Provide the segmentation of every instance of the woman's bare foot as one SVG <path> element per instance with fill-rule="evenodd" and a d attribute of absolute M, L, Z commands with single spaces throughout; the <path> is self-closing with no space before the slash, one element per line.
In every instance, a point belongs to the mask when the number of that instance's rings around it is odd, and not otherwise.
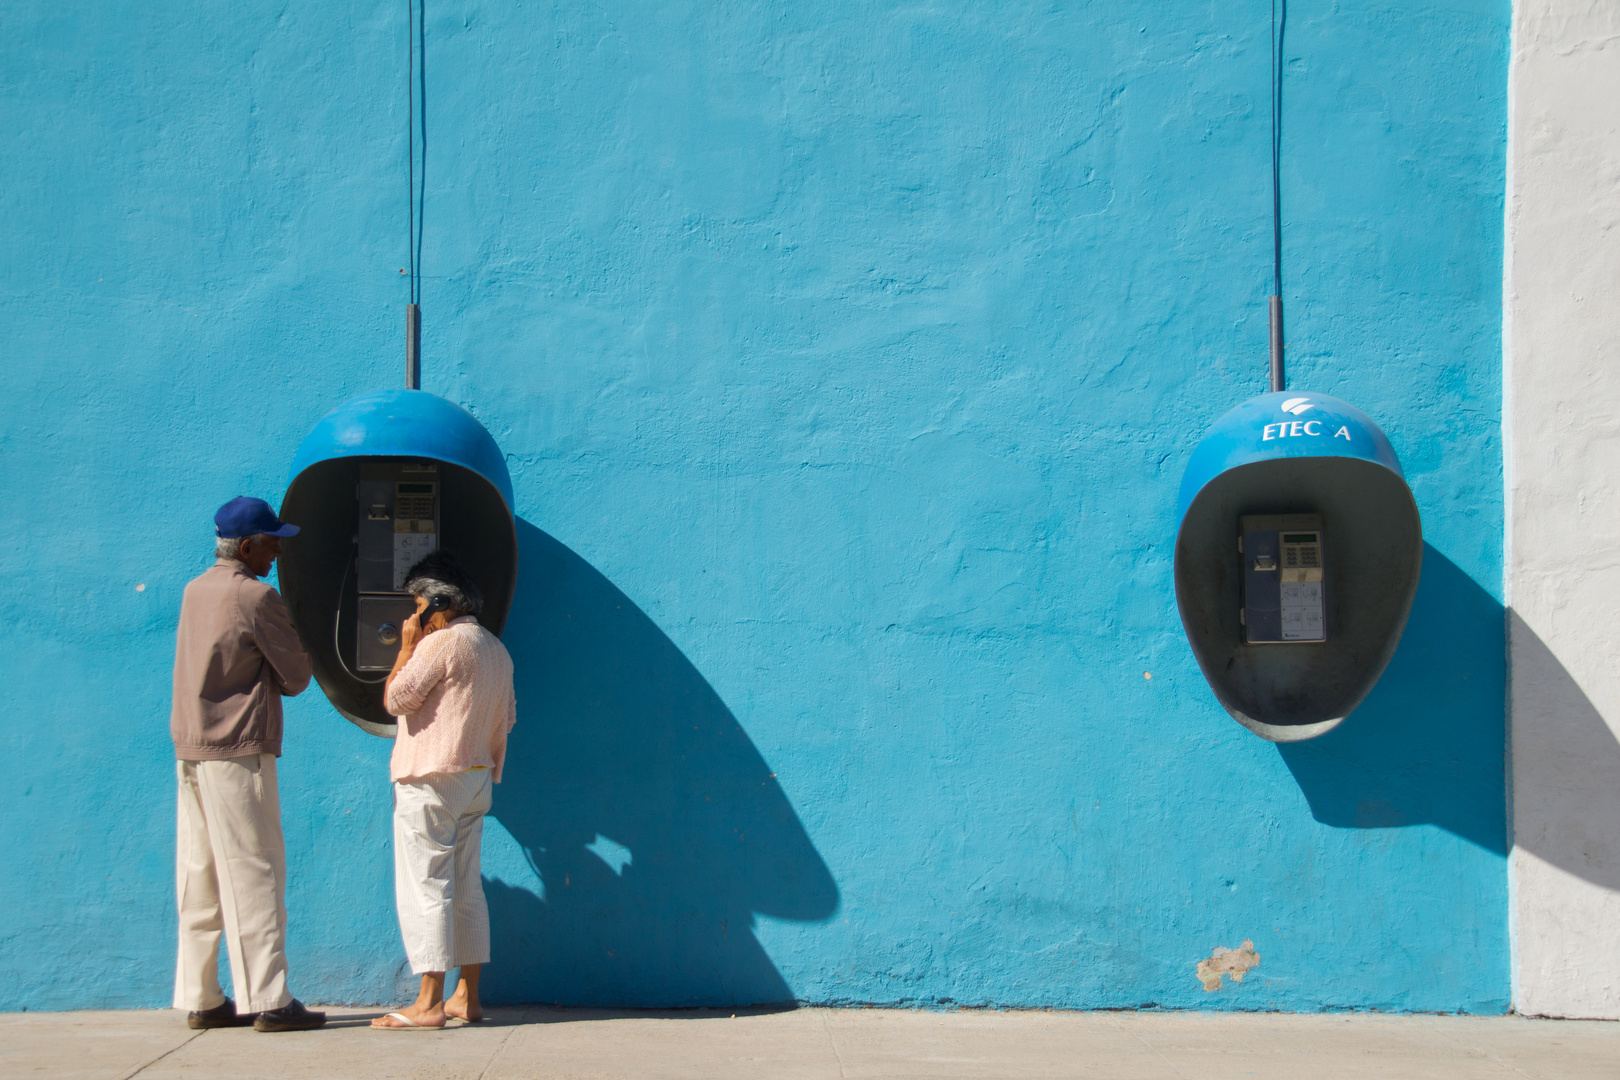
<path fill-rule="evenodd" d="M 397 1028 L 414 1027 L 443 1028 L 446 1023 L 446 1009 L 443 1004 L 425 1008 L 414 1004 L 397 1010 L 392 1014 L 373 1019 L 370 1025 L 375 1028 Z M 409 1020 L 409 1024 L 401 1023 L 397 1016 L 403 1016 Z"/>
<path fill-rule="evenodd" d="M 397 1010 L 392 1014 L 373 1019 L 370 1025 L 375 1028 L 441 1028 L 445 1026 L 446 1016 L 442 994 L 445 972 L 430 972 L 423 975 L 418 999 L 411 1005 Z M 401 1016 L 410 1022 L 404 1024 L 399 1020 Z"/>
<path fill-rule="evenodd" d="M 469 1023 L 479 1023 L 484 1017 L 477 989 L 482 965 L 466 965 L 462 970 L 462 975 L 454 995 L 444 1003 L 443 1009 L 448 1016 L 455 1017 Z"/>
<path fill-rule="evenodd" d="M 470 1023 L 479 1023 L 484 1017 L 481 1005 L 474 1003 L 470 1008 L 467 1002 L 459 994 L 444 1003 L 444 1012 L 446 1016 L 460 1019 Z"/>

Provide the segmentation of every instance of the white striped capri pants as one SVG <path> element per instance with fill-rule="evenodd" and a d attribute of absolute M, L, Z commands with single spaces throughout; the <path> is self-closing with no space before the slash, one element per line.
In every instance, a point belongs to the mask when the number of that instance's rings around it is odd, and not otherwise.
<path fill-rule="evenodd" d="M 487 963 L 490 955 L 490 935 L 487 905 L 481 881 L 480 862 L 483 819 L 491 805 L 491 769 L 474 769 L 458 773 L 443 773 L 395 782 L 394 839 L 396 906 L 406 953 L 414 974 L 448 971 L 465 965 Z"/>

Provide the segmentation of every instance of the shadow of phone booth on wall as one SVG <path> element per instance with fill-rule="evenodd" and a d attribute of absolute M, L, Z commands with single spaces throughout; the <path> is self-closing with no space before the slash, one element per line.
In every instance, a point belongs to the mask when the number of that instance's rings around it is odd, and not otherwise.
<path fill-rule="evenodd" d="M 382 684 L 397 652 L 400 624 L 414 609 L 414 601 L 402 592 L 404 573 L 416 560 L 438 548 L 455 555 L 485 597 L 480 622 L 498 636 L 505 625 L 516 581 L 517 549 L 511 480 L 501 450 L 483 426 L 463 408 L 425 391 L 400 389 L 364 394 L 329 412 L 306 438 L 296 454 L 280 517 L 301 527 L 299 535 L 284 542 L 278 578 L 295 627 L 312 660 L 316 680 L 337 711 L 373 735 L 393 737 L 396 723 L 383 707 Z"/>
<path fill-rule="evenodd" d="M 1251 399 L 1221 417 L 1193 453 L 1181 485 L 1174 574 L 1179 613 L 1196 659 L 1221 705 L 1246 728 L 1271 741 L 1288 742 L 1315 737 L 1338 725 L 1370 692 L 1395 652 L 1416 592 L 1422 560 L 1422 532 L 1417 508 L 1390 442 L 1370 418 L 1345 402 L 1322 394 L 1278 392 Z"/>

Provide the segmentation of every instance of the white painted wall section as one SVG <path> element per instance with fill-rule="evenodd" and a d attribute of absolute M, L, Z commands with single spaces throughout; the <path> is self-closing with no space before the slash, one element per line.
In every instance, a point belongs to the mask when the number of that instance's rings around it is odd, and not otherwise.
<path fill-rule="evenodd" d="M 1516 1009 L 1530 1015 L 1620 1018 L 1620 505 L 1620 3 L 1615 0 L 1540 0 L 1515 5 L 1510 89 L 1504 387 L 1509 505 L 1510 689 L 1514 846 L 1511 858 L 1514 929 L 1514 996 Z"/>

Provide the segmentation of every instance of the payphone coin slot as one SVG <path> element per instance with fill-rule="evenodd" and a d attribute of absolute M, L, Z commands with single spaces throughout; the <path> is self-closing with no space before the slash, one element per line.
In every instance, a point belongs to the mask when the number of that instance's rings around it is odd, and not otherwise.
<path fill-rule="evenodd" d="M 1277 569 L 1277 561 L 1275 556 L 1269 555 L 1257 556 L 1254 561 L 1253 570 L 1260 572 L 1273 571 Z"/>

